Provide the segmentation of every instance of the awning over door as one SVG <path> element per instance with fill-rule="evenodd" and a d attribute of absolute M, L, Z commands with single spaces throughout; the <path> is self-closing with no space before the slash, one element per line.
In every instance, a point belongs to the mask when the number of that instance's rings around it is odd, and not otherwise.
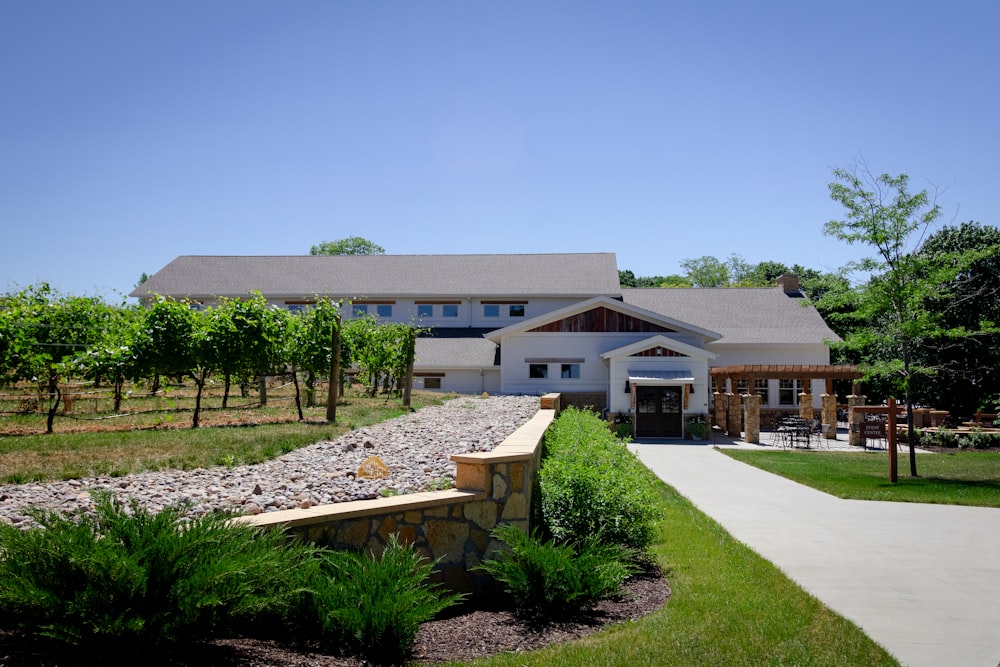
<path fill-rule="evenodd" d="M 672 384 L 693 384 L 695 380 L 692 372 L 688 369 L 659 370 L 647 369 L 628 369 L 629 381 L 632 384 L 657 384 L 661 385 Z"/>

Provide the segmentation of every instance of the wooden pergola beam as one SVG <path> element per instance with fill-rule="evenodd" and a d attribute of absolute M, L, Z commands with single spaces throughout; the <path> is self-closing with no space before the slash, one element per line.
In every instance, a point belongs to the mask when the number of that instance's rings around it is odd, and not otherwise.
<path fill-rule="evenodd" d="M 742 364 L 744 365 L 721 366 L 710 369 L 710 376 L 718 378 L 733 379 L 740 378 L 771 379 L 804 379 L 822 378 L 829 382 L 836 379 L 859 380 L 864 376 L 858 371 L 856 366 L 848 365 L 812 365 L 778 364 L 762 365 Z"/>

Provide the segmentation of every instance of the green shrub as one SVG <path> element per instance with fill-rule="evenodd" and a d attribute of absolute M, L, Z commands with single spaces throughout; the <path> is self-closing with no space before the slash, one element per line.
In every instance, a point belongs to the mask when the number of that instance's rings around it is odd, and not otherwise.
<path fill-rule="evenodd" d="M 313 602 L 326 643 L 345 653 L 360 655 L 376 663 L 390 663 L 402 661 L 410 652 L 419 626 L 461 599 L 462 595 L 441 592 L 428 584 L 434 566 L 408 546 L 401 545 L 394 534 L 380 557 L 354 552 L 330 552 L 324 555 L 324 570 L 329 576 L 316 582 Z"/>
<path fill-rule="evenodd" d="M 997 446 L 1000 434 L 984 431 L 978 428 L 973 428 L 964 438 L 966 446 L 976 449 L 985 449 Z"/>
<path fill-rule="evenodd" d="M 291 574 L 314 561 L 315 548 L 290 544 L 280 532 L 263 532 L 247 524 L 235 523 L 227 515 L 209 515 L 182 523 L 179 507 L 153 514 L 134 503 L 127 509 L 108 494 L 98 494 L 95 514 L 71 517 L 37 510 L 31 514 L 41 527 L 23 531 L 0 523 L 0 622 L 31 636 L 46 638 L 99 653 L 147 650 L 202 638 L 224 631 L 263 611 L 272 612 L 295 603 L 299 592 L 290 582 Z"/>
<path fill-rule="evenodd" d="M 554 422 L 546 438 L 546 455 L 539 473 L 540 503 L 545 528 L 556 541 L 563 542 L 600 535 L 601 541 L 620 544 L 636 549 L 644 549 L 653 542 L 655 522 L 652 483 L 648 471 L 630 451 L 611 434 L 597 415 L 569 408 Z"/>
<path fill-rule="evenodd" d="M 595 534 L 575 544 L 544 541 L 535 535 L 530 538 L 514 525 L 504 525 L 495 529 L 493 535 L 508 546 L 509 550 L 501 551 L 496 558 L 485 561 L 479 568 L 497 579 L 512 598 L 517 609 L 553 617 L 568 616 L 597 601 L 619 594 L 623 581 L 639 570 L 630 559 L 632 552 L 619 545 L 604 543 Z"/>

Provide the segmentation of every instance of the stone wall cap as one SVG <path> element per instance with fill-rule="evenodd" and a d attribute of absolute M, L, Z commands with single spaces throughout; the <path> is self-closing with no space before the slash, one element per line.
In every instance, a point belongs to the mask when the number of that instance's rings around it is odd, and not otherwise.
<path fill-rule="evenodd" d="M 328 522 L 332 520 L 345 520 L 367 516 L 444 506 L 486 499 L 486 492 L 450 489 L 441 491 L 430 491 L 375 499 L 344 502 L 317 506 L 306 509 L 291 509 L 237 517 L 236 520 L 243 521 L 260 527 L 272 527 L 278 525 L 296 527 Z"/>

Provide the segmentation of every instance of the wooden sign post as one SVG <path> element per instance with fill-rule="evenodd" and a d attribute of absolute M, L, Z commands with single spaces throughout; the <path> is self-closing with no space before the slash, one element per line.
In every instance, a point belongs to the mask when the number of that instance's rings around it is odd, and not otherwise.
<path fill-rule="evenodd" d="M 887 444 L 889 469 L 888 476 L 890 482 L 894 483 L 898 481 L 897 449 L 897 419 L 899 411 L 904 408 L 898 407 L 895 398 L 887 398 L 887 406 L 854 406 L 850 409 L 867 414 L 888 414 L 885 436 Z"/>

